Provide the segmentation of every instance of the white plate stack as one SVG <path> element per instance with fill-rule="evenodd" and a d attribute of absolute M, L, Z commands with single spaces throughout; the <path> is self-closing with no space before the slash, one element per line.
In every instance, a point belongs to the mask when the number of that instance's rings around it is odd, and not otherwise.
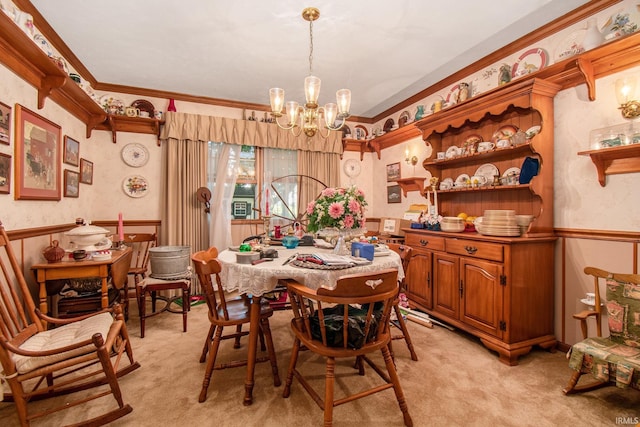
<path fill-rule="evenodd" d="M 447 232 L 463 232 L 465 227 L 463 218 L 453 217 L 444 217 L 440 224 L 442 231 Z"/>
<path fill-rule="evenodd" d="M 514 210 L 484 210 L 484 216 L 476 219 L 475 224 L 476 229 L 481 235 L 516 237 L 521 235 L 521 231 L 517 223 Z"/>

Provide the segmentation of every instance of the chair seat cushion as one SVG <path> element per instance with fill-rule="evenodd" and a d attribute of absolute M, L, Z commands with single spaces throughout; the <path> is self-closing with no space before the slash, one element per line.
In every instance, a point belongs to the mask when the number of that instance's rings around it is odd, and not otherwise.
<path fill-rule="evenodd" d="M 366 342 L 376 336 L 378 327 L 378 322 L 382 314 L 381 310 L 375 309 L 367 341 L 365 338 L 365 328 L 367 317 L 367 307 L 360 308 L 350 305 L 348 309 L 348 321 L 347 348 L 358 349 L 362 347 Z M 333 307 L 323 308 L 324 320 L 326 331 L 327 346 L 331 347 L 344 347 L 343 330 L 344 309 L 342 305 L 338 305 Z M 310 319 L 310 324 L 311 334 L 314 340 L 322 341 L 322 335 L 318 313 L 316 312 Z"/>
<path fill-rule="evenodd" d="M 100 333 L 106 339 L 107 335 L 114 320 L 110 313 L 102 313 L 80 321 L 75 322 L 53 329 L 38 333 L 25 341 L 20 347 L 24 350 L 40 352 L 61 348 L 85 340 L 90 339 L 96 333 Z M 70 357 L 77 356 L 88 353 L 95 350 L 94 344 L 90 344 L 81 348 L 54 355 L 33 357 L 20 355 L 14 355 L 13 357 L 17 370 L 21 375 L 43 366 L 67 359 Z"/>
<path fill-rule="evenodd" d="M 640 390 L 640 348 L 619 344 L 607 338 L 592 337 L 584 340 L 574 345 L 570 351 L 569 366 L 574 370 L 592 374 L 597 380 L 615 382 L 619 388 L 631 387 Z"/>

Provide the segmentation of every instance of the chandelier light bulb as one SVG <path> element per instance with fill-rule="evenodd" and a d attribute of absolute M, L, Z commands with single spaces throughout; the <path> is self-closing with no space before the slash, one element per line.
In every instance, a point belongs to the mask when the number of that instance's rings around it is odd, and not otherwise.
<path fill-rule="evenodd" d="M 284 103 L 284 97 L 285 93 L 284 89 L 278 88 L 271 88 L 269 92 L 270 94 L 270 99 L 271 109 L 273 113 L 280 114 L 282 110 Z"/>

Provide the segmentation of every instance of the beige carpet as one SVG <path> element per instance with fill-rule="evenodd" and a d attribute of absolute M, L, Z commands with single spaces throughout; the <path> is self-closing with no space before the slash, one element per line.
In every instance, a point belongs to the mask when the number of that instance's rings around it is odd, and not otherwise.
<path fill-rule="evenodd" d="M 553 426 L 564 425 L 615 426 L 617 417 L 640 417 L 640 393 L 633 390 L 621 390 L 611 387 L 576 396 L 564 396 L 561 389 L 571 375 L 564 354 L 536 350 L 520 359 L 520 366 L 510 367 L 503 364 L 474 338 L 439 327 L 428 329 L 411 322 L 409 327 L 420 358 L 418 362 L 411 361 L 403 341 L 394 341 L 397 366 L 414 426 Z M 205 366 L 198 361 L 208 326 L 205 305 L 193 307 L 189 315 L 188 333 L 182 333 L 181 315 L 165 313 L 147 320 L 146 338 L 140 339 L 139 321 L 134 303 L 128 324 L 135 355 L 143 367 L 120 379 L 124 398 L 135 410 L 111 425 L 116 426 L 305 426 L 322 425 L 322 412 L 294 379 L 291 398 L 282 399 L 282 386 L 274 388 L 268 363 L 257 365 L 253 406 L 243 407 L 245 369 L 239 368 L 215 371 L 205 403 L 197 402 Z M 391 390 L 334 408 L 334 426 L 401 426 L 403 419 Z M 292 341 L 288 323 L 291 313 L 283 310 L 275 314 L 271 321 L 281 377 L 284 382 Z M 113 405 L 113 399 L 102 398 L 81 409 L 73 408 L 32 425 L 58 426 L 92 416 L 106 405 Z M 355 391 L 363 378 L 355 375 L 349 361 L 339 365 L 337 385 Z M 318 374 L 318 391 L 323 387 L 323 361 L 304 351 L 299 361 Z M 13 404 L 0 402 L 0 426 L 18 426 Z M 236 351 L 246 351 L 246 347 L 236 350 L 227 341 L 221 351 L 221 359 Z M 370 369 L 365 381 L 380 380 Z M 35 406 L 47 406 L 47 402 L 34 402 Z"/>

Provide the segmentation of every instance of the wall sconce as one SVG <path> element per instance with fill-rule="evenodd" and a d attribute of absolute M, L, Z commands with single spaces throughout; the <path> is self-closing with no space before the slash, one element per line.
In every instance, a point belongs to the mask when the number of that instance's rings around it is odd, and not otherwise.
<path fill-rule="evenodd" d="M 616 96 L 620 106 L 619 108 L 624 118 L 631 119 L 640 116 L 640 102 L 634 99 L 636 91 L 636 81 L 635 77 L 626 77 L 616 80 L 615 85 Z"/>
<path fill-rule="evenodd" d="M 417 156 L 410 156 L 410 152 L 408 147 L 405 151 L 405 162 L 409 165 L 415 166 L 417 164 L 418 160 Z"/>

